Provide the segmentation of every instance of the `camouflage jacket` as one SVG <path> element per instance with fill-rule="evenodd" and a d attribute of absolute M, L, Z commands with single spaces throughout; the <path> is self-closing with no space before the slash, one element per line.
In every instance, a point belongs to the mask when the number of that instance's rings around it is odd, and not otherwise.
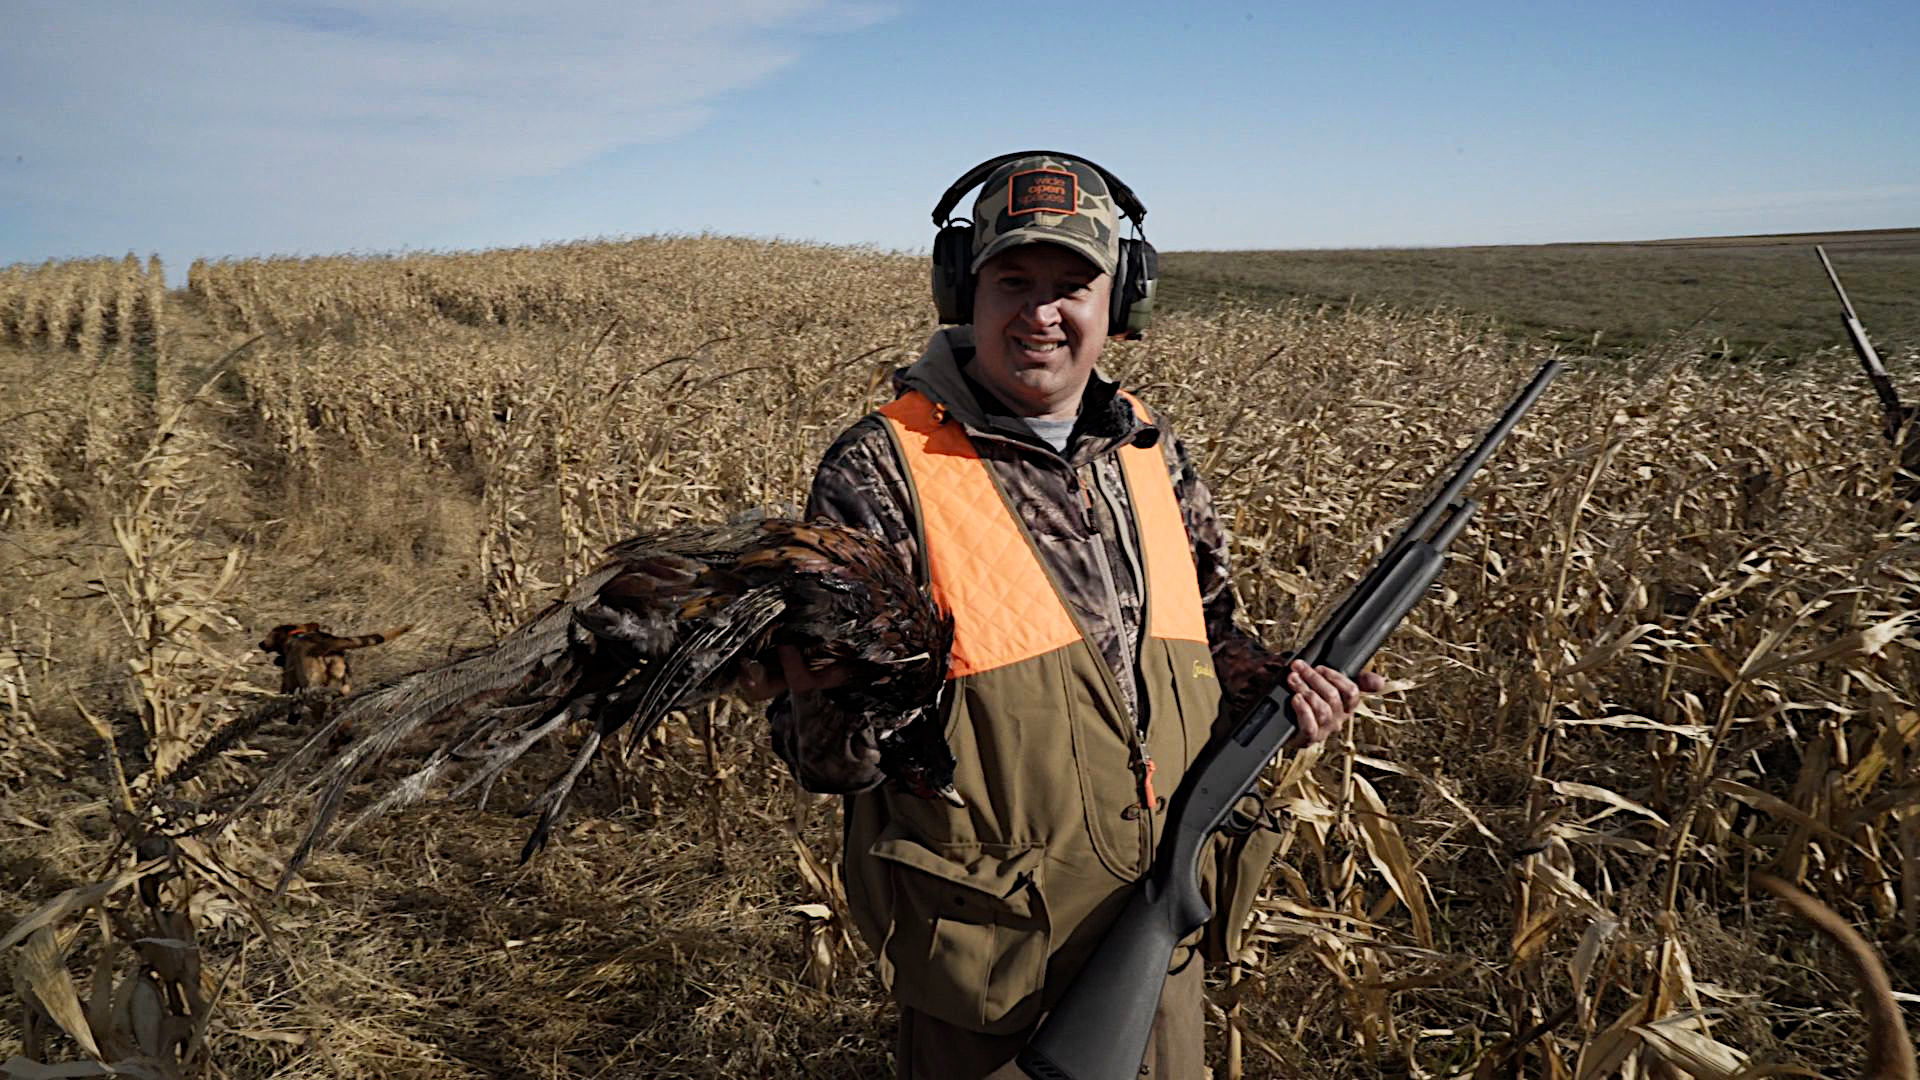
<path fill-rule="evenodd" d="M 1156 412 L 1151 423 L 1141 421 L 1113 383 L 1096 372 L 1088 386 L 1078 422 L 1064 456 L 1045 443 L 963 371 L 972 354 L 970 326 L 937 331 L 919 361 L 894 375 L 896 394 L 918 389 L 962 422 L 983 463 L 995 474 L 1078 617 L 1111 668 L 1134 716 L 1139 716 L 1135 652 L 1142 635 L 1141 567 L 1117 450 L 1127 444 L 1162 447 L 1192 547 L 1214 664 L 1223 692 L 1222 709 L 1236 715 L 1280 677 L 1285 661 L 1235 625 L 1227 552 L 1228 537 L 1214 510 L 1212 499 L 1185 449 Z M 843 433 L 825 453 L 812 485 L 806 516 L 824 517 L 866 530 L 888 541 L 922 581 L 926 581 L 905 469 L 879 415 L 871 413 Z M 873 731 L 801 731 L 784 695 L 770 709 L 775 747 L 806 788 L 827 792 L 862 791 L 881 782 Z"/>

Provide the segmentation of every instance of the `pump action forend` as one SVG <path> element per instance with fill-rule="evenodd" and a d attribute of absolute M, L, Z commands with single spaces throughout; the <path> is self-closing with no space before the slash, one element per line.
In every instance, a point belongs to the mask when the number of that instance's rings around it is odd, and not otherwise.
<path fill-rule="evenodd" d="M 1902 426 L 1913 418 L 1914 409 L 1903 405 L 1889 375 L 1871 343 L 1822 245 L 1815 245 L 1817 253 L 1843 307 L 1843 322 L 1851 343 L 1862 364 L 1879 400 L 1884 417 L 1884 434 L 1891 441 L 1897 440 Z"/>
<path fill-rule="evenodd" d="M 1199 891 L 1199 860 L 1210 837 L 1223 826 L 1238 800 L 1254 790 L 1265 767 L 1295 733 L 1288 688 L 1282 679 L 1239 721 L 1215 733 L 1192 764 L 1171 801 L 1151 871 L 1139 883 L 1119 918 L 1016 1059 L 1021 1070 L 1036 1080 L 1131 1080 L 1137 1076 L 1174 950 L 1179 942 L 1206 924 L 1212 913 Z M 1478 507 L 1460 493 L 1559 371 L 1559 360 L 1547 361 L 1481 439 L 1296 655 L 1310 664 L 1329 666 L 1350 677 L 1361 670 L 1441 571 L 1445 552 Z"/>

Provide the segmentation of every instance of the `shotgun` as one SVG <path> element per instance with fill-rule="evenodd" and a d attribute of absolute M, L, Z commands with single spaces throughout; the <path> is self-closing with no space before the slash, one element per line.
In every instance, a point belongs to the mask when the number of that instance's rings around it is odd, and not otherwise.
<path fill-rule="evenodd" d="M 1216 732 L 1187 771 L 1172 801 L 1151 870 L 1138 884 L 1118 919 L 1015 1060 L 1033 1080 L 1130 1080 L 1136 1078 L 1176 944 L 1206 924 L 1212 913 L 1199 892 L 1199 862 L 1213 833 L 1221 829 L 1236 803 L 1253 790 L 1266 766 L 1295 733 L 1289 691 L 1283 679 L 1238 722 Z M 1559 360 L 1548 360 L 1433 494 L 1296 655 L 1310 664 L 1335 668 L 1350 677 L 1361 670 L 1441 571 L 1445 552 L 1478 508 L 1460 493 L 1559 371 Z"/>
<path fill-rule="evenodd" d="M 1817 253 L 1843 307 L 1843 322 L 1851 343 L 1873 385 L 1883 413 L 1883 430 L 1886 438 L 1898 446 L 1900 429 L 1914 418 L 1914 407 L 1903 405 L 1889 376 L 1868 337 L 1822 245 L 1815 245 Z"/>

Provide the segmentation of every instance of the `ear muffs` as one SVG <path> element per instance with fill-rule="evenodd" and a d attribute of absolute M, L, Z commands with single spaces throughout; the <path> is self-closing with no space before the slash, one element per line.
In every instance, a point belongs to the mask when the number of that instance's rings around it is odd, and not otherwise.
<path fill-rule="evenodd" d="M 1157 277 L 1157 252 L 1148 241 L 1142 238 L 1122 238 L 1114 280 L 1108 334 L 1134 340 L 1142 337 L 1151 320 L 1154 290 Z"/>
<path fill-rule="evenodd" d="M 1141 232 L 1147 209 L 1125 183 L 1096 163 L 1082 157 L 1057 151 L 1029 150 L 1002 155 L 975 166 L 948 188 L 931 215 L 938 229 L 932 249 L 931 285 L 939 321 L 943 324 L 971 323 L 975 281 L 971 268 L 974 228 L 972 221 L 948 217 L 963 197 L 1002 165 L 1021 158 L 1040 155 L 1068 158 L 1091 167 L 1102 177 L 1122 214 L 1133 223 L 1136 237 L 1120 239 L 1119 258 L 1114 272 L 1108 335 L 1140 339 L 1151 320 L 1153 294 L 1157 276 L 1157 253 Z"/>
<path fill-rule="evenodd" d="M 972 256 L 973 227 L 970 221 L 945 224 L 936 235 L 933 248 L 932 289 L 940 323 L 946 324 L 971 323 L 974 294 L 974 277 L 970 268 Z"/>

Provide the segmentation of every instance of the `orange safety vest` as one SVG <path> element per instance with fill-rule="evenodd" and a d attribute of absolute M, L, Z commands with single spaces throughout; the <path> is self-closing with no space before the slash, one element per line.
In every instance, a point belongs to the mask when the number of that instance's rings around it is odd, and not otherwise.
<path fill-rule="evenodd" d="M 946 411 L 915 390 L 879 410 L 891 423 L 916 491 L 931 591 L 936 602 L 954 614 L 955 632 L 949 679 L 991 670 L 1067 646 L 1083 636 L 1064 601 L 960 423 L 944 423 Z M 1206 643 L 1205 621 L 1189 540 L 1162 452 L 1129 445 L 1118 450 L 1145 564 L 1148 636 Z M 1149 419 L 1143 404 L 1125 394 L 1140 419 Z"/>
<path fill-rule="evenodd" d="M 1171 793 L 1210 733 L 1219 702 L 1191 548 L 1162 450 L 1128 446 L 1117 451 L 1144 563 L 1145 630 L 1136 655 L 1145 732 L 1128 715 L 1116 676 L 1086 632 L 961 424 L 920 392 L 911 392 L 880 410 L 906 467 L 931 593 L 955 618 L 955 639 L 942 711 L 964 808 L 915 797 L 886 785 L 848 797 L 845 883 L 853 922 L 875 952 L 881 977 L 901 1004 L 971 1030 L 1005 1034 L 1033 1021 L 1064 982 L 1048 973 L 1076 970 L 1126 898 L 1126 887 L 1148 871 L 1165 808 L 1152 786 Z"/>

